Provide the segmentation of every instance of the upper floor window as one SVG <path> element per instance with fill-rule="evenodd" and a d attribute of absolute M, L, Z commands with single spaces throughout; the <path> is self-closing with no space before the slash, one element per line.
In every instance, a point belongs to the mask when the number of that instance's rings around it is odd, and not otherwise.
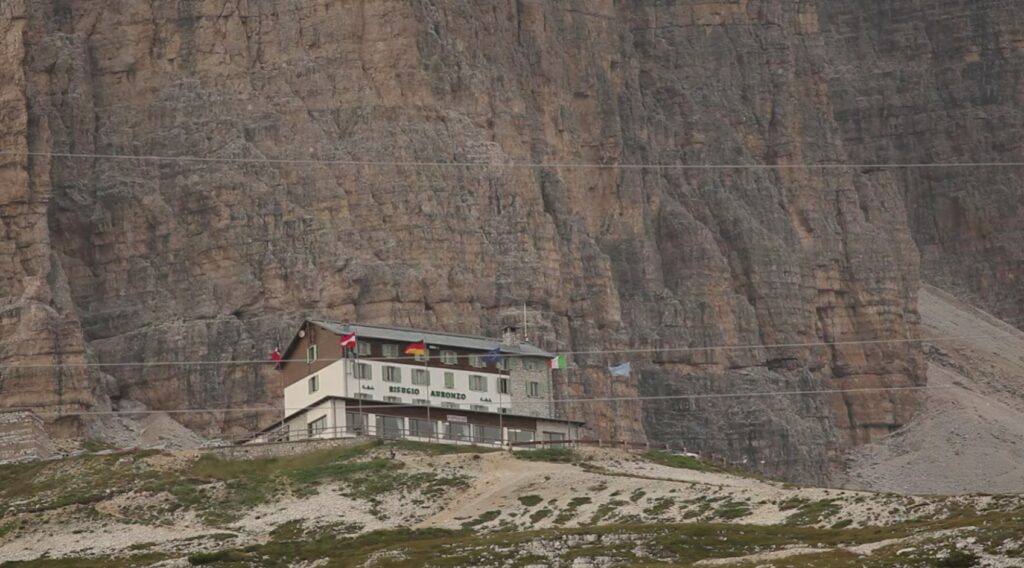
<path fill-rule="evenodd" d="M 504 377 L 498 378 L 498 392 L 501 394 L 509 394 L 509 379 Z"/>
<path fill-rule="evenodd" d="M 469 389 L 475 391 L 487 392 L 487 377 L 479 375 L 469 375 Z"/>
<path fill-rule="evenodd" d="M 459 409 L 460 405 L 456 403 L 446 402 L 441 402 L 440 405 L 441 407 L 449 409 Z"/>
<path fill-rule="evenodd" d="M 485 412 L 489 411 L 489 409 L 487 406 L 474 404 L 470 406 L 471 410 Z"/>
<path fill-rule="evenodd" d="M 307 352 L 307 363 L 311 363 L 316 361 L 318 354 L 317 345 L 313 344 L 308 347 Z"/>
<path fill-rule="evenodd" d="M 424 369 L 414 369 L 412 372 L 412 384 L 417 385 L 430 385 L 430 376 L 428 371 Z"/>
<path fill-rule="evenodd" d="M 527 387 L 528 385 L 527 395 L 530 397 L 541 397 L 540 390 L 540 383 L 536 381 L 529 381 Z"/>
<path fill-rule="evenodd" d="M 371 345 L 369 342 L 361 341 L 357 341 L 356 350 L 357 355 L 362 356 L 369 356 L 371 353 Z"/>
<path fill-rule="evenodd" d="M 402 402 L 400 397 L 394 396 L 384 396 L 383 399 L 385 402 L 398 403 Z"/>
<path fill-rule="evenodd" d="M 317 392 L 319 389 L 319 380 L 318 375 L 314 375 L 308 379 L 308 392 L 311 394 Z"/>
<path fill-rule="evenodd" d="M 382 353 L 383 357 L 388 358 L 395 358 L 399 357 L 399 345 L 395 344 L 382 344 Z"/>
<path fill-rule="evenodd" d="M 414 354 L 414 360 L 420 362 L 424 362 L 428 361 L 429 357 L 429 348 L 426 348 L 422 354 Z"/>
<path fill-rule="evenodd" d="M 524 370 L 531 371 L 537 371 L 542 370 L 543 366 L 539 360 L 528 358 L 523 360 L 523 366 Z"/>
<path fill-rule="evenodd" d="M 352 397 L 359 399 L 370 399 L 372 398 L 370 394 L 364 393 L 353 393 Z"/>
<path fill-rule="evenodd" d="M 455 376 L 453 372 L 444 372 L 444 388 L 449 389 L 455 389 Z"/>
<path fill-rule="evenodd" d="M 473 354 L 468 356 L 470 366 L 474 367 L 481 368 L 486 366 L 482 356 L 477 354 Z"/>
<path fill-rule="evenodd" d="M 383 380 L 387 382 L 401 382 L 401 370 L 399 367 L 389 366 L 383 366 Z"/>
<path fill-rule="evenodd" d="M 372 368 L 369 364 L 365 363 L 355 363 L 354 365 L 353 374 L 356 379 L 363 379 L 367 380 L 372 379 Z"/>
<path fill-rule="evenodd" d="M 430 405 L 430 401 L 426 399 L 413 399 L 412 402 L 414 404 L 426 406 L 426 405 Z"/>
<path fill-rule="evenodd" d="M 448 365 L 454 365 L 458 364 L 458 356 L 455 351 L 447 350 L 442 350 L 440 353 L 441 363 Z"/>

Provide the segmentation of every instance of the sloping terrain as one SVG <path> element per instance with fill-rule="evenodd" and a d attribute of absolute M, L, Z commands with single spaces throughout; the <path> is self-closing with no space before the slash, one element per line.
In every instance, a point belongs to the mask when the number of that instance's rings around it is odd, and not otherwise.
<path fill-rule="evenodd" d="M 185 566 L 192 564 L 247 566 L 390 566 L 600 566 L 618 563 L 686 566 L 701 562 L 791 562 L 797 556 L 815 565 L 878 565 L 929 566 L 938 559 L 963 556 L 1010 567 L 1024 555 L 1024 499 L 1017 497 L 913 497 L 798 487 L 737 475 L 687 457 L 656 452 L 638 454 L 607 450 L 508 452 L 396 443 L 397 457 L 377 442 L 361 443 L 287 456 L 239 460 L 192 452 L 121 452 L 0 467 L 0 559 L 36 566 Z"/>
<path fill-rule="evenodd" d="M 928 391 L 920 414 L 907 426 L 881 442 L 854 450 L 849 459 L 849 486 L 904 493 L 951 494 L 976 492 L 997 493 L 1024 493 L 1024 333 L 934 287 L 923 286 L 919 298 L 923 338 L 954 337 L 959 339 L 926 343 L 929 385 L 939 388 Z"/>

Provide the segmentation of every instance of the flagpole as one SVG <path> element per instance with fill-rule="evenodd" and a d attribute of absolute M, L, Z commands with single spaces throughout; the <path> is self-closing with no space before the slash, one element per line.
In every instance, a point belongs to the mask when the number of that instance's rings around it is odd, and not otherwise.
<path fill-rule="evenodd" d="M 499 406 L 497 410 L 499 414 L 499 439 L 502 444 L 504 444 L 506 438 L 503 427 L 503 418 L 504 414 L 502 411 L 502 395 L 500 387 L 500 383 L 498 386 Z M 499 371 L 499 384 L 501 379 L 501 375 Z M 509 451 L 511 451 L 511 445 L 509 445 Z M 512 386 L 509 384 L 510 388 Z"/>
<path fill-rule="evenodd" d="M 423 341 L 424 353 L 424 369 L 427 380 L 426 391 L 426 398 L 427 404 L 426 413 L 428 425 L 428 441 L 433 441 L 434 425 L 431 419 L 431 411 L 430 386 L 429 359 L 429 347 L 424 337 Z"/>
<path fill-rule="evenodd" d="M 355 432 L 357 435 L 364 434 L 369 434 L 363 430 L 368 430 L 362 407 L 362 400 L 361 379 L 355 374 L 358 367 L 358 334 L 356 337 L 356 345 L 352 351 L 353 355 L 352 374 L 355 381 L 355 386 L 358 387 L 357 399 L 358 415 L 358 425 Z"/>

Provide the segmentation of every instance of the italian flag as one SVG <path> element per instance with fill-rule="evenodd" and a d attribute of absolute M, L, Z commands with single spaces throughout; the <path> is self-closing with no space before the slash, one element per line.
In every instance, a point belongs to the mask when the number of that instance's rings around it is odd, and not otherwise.
<path fill-rule="evenodd" d="M 551 369 L 563 369 L 567 368 L 566 356 L 564 355 L 557 355 L 551 359 L 550 358 L 549 367 Z"/>

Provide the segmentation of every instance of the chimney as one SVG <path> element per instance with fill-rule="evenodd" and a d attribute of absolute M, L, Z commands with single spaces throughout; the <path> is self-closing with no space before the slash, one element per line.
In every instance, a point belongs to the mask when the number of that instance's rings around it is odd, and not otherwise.
<path fill-rule="evenodd" d="M 520 344 L 519 328 L 515 326 L 505 326 L 502 331 L 502 345 L 513 346 Z"/>

